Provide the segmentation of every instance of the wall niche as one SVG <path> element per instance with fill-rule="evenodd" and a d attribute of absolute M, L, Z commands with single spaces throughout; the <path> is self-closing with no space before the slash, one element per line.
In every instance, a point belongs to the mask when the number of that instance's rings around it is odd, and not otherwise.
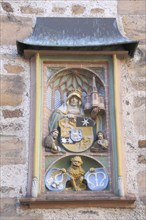
<path fill-rule="evenodd" d="M 133 56 L 138 43 L 123 37 L 119 32 L 117 28 L 115 19 L 98 19 L 98 23 L 95 19 L 69 19 L 39 18 L 35 27 L 33 35 L 21 42 L 17 42 L 18 53 L 26 58 L 30 58 L 31 70 L 31 101 L 30 132 L 29 170 L 28 181 L 28 190 L 27 197 L 20 200 L 21 205 L 26 205 L 32 208 L 36 207 L 43 208 L 57 208 L 69 206 L 72 207 L 87 206 L 115 208 L 134 208 L 134 198 L 126 194 L 122 164 L 122 145 L 120 111 L 120 75 L 119 71 L 120 63 L 120 57 L 129 55 Z M 110 37 L 103 25 L 108 26 L 111 33 Z M 84 29 L 88 22 L 93 31 Z M 78 24 L 75 29 L 70 27 L 74 24 Z M 96 42 L 102 36 L 103 42 Z M 90 35 L 94 32 L 95 39 Z M 61 22 L 59 27 L 56 22 Z M 114 34 L 111 42 L 111 36 Z M 66 22 L 69 24 L 65 27 Z M 94 28 L 97 24 L 98 28 Z M 51 31 L 55 29 L 54 33 Z"/>

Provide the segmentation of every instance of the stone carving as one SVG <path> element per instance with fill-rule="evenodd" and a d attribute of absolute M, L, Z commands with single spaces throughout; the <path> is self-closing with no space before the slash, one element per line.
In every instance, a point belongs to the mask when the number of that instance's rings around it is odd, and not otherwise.
<path fill-rule="evenodd" d="M 81 92 L 77 90 L 72 90 L 68 95 L 65 103 L 59 107 L 56 111 L 54 111 L 49 120 L 49 128 L 51 132 L 54 129 L 58 129 L 58 124 L 61 119 L 66 117 L 67 118 L 74 118 L 75 116 L 79 116 L 84 115 L 84 112 L 81 106 Z"/>
<path fill-rule="evenodd" d="M 64 168 L 60 169 L 61 168 L 53 168 L 47 172 L 45 179 L 45 184 L 48 190 L 53 191 L 61 191 L 65 190 L 66 187 L 66 183 L 69 179 L 70 181 L 70 176 L 69 176 Z"/>
<path fill-rule="evenodd" d="M 38 193 L 38 178 L 37 177 L 33 177 L 32 182 L 32 187 L 31 191 L 32 197 L 37 197 Z"/>
<path fill-rule="evenodd" d="M 83 183 L 84 177 L 85 172 L 83 168 L 82 169 L 83 162 L 80 156 L 75 156 L 70 159 L 71 163 L 71 164 L 67 170 L 64 168 L 58 169 L 60 168 L 52 168 L 47 174 L 45 180 L 47 188 L 52 191 L 61 191 L 65 189 L 65 185 L 68 180 L 69 182 L 72 190 L 78 191 L 85 190 L 86 188 L 86 184 Z"/>
<path fill-rule="evenodd" d="M 82 93 L 79 89 L 74 89 L 69 92 L 67 96 L 66 103 L 65 103 L 59 107 L 56 111 L 54 111 L 49 120 L 49 129 L 51 132 L 55 129 L 60 130 L 60 142 L 65 148 L 66 149 L 72 152 L 82 152 L 88 149 L 92 145 L 94 138 L 93 132 L 93 128 L 95 124 L 95 121 L 99 111 L 99 107 L 97 106 L 95 100 L 92 100 L 93 107 L 91 107 L 91 111 L 86 114 L 85 113 L 82 104 Z M 96 90 L 95 92 L 94 90 L 94 98 L 95 96 Z"/>
<path fill-rule="evenodd" d="M 59 121 L 60 133 L 60 141 L 64 148 L 72 152 L 82 152 L 88 149 L 92 144 L 94 139 L 93 130 L 94 122 L 93 120 L 89 118 L 79 117 L 75 117 L 74 119 L 70 118 L 66 118 L 62 119 Z"/>
<path fill-rule="evenodd" d="M 105 170 L 103 169 L 105 168 L 90 168 L 90 170 L 85 174 L 84 178 L 86 179 L 88 188 L 93 191 L 100 191 L 106 189 L 108 185 L 109 179 L 107 174 Z"/>
<path fill-rule="evenodd" d="M 45 138 L 44 143 L 46 151 L 56 154 L 60 152 L 63 153 L 69 154 L 67 151 L 75 153 L 80 153 L 86 151 L 91 148 L 91 152 L 100 152 L 100 150 L 106 151 L 108 145 L 108 141 L 104 139 L 102 132 L 97 133 L 97 141 L 93 144 L 94 140 L 94 136 L 99 129 L 97 128 L 102 126 L 102 118 L 103 114 L 99 114 L 100 110 L 103 113 L 105 110 L 104 97 L 99 95 L 98 89 L 102 87 L 98 80 L 95 76 L 89 77 L 90 82 L 88 86 L 88 78 L 84 86 L 84 90 L 80 87 L 81 90 L 77 89 L 76 85 L 83 85 L 84 79 L 82 78 L 80 79 L 79 73 L 76 71 L 74 76 L 74 72 L 70 77 L 66 79 L 72 79 L 73 74 L 74 77 L 72 89 L 66 87 L 67 82 L 63 79 L 65 79 L 63 75 L 58 75 L 57 82 L 55 85 L 53 80 L 49 85 L 50 93 L 48 94 L 53 94 L 54 101 L 50 96 L 49 103 L 49 108 L 51 111 L 51 105 L 54 110 L 51 115 L 48 123 L 49 133 L 47 137 Z M 98 168 L 92 168 L 88 167 L 87 169 L 81 156 L 77 156 L 72 157 L 68 156 L 62 159 L 65 165 L 61 163 L 57 163 L 57 167 L 52 167 L 47 173 L 45 179 L 45 184 L 47 189 L 54 192 L 68 190 L 82 191 L 83 190 L 93 190 L 99 191 L 105 189 L 108 179 L 105 173 L 103 168 L 99 170 Z M 64 89 L 63 91 L 56 86 L 58 82 L 60 82 Z M 56 88 L 54 90 L 53 84 Z M 61 104 L 64 99 L 63 105 Z M 64 80 L 66 84 L 64 86 Z M 84 159 L 85 164 L 87 162 Z M 70 165 L 67 163 L 70 162 Z M 85 172 L 84 168 L 86 168 Z"/>
<path fill-rule="evenodd" d="M 69 168 L 65 169 L 66 168 L 53 168 L 48 171 L 45 177 L 45 184 L 48 190 L 53 191 L 58 191 L 71 190 L 80 191 L 88 189 L 88 190 L 97 191 L 101 191 L 107 188 L 109 181 L 109 179 L 107 173 L 103 167 L 95 168 L 90 168 L 86 173 L 83 167 L 83 161 L 81 157 L 79 156 L 75 156 L 70 158 L 70 160 L 71 164 L 70 164 Z"/>
<path fill-rule="evenodd" d="M 67 171 L 67 172 L 69 175 L 71 180 L 70 181 L 72 186 L 75 191 L 80 191 L 84 189 L 84 190 L 86 189 L 86 185 L 83 182 L 85 172 L 83 168 L 82 169 L 83 162 L 80 156 L 76 156 L 72 158 L 71 159 L 71 164 Z"/>
<path fill-rule="evenodd" d="M 86 111 L 89 110 L 91 111 L 91 115 L 92 119 L 96 119 L 97 115 L 100 110 L 105 110 L 104 102 L 104 98 L 100 96 L 99 97 L 98 91 L 96 85 L 95 77 L 93 77 L 92 82 L 92 91 L 91 93 L 86 95 L 85 100 L 85 104 L 84 108 Z"/>
<path fill-rule="evenodd" d="M 82 106 L 82 93 L 81 91 L 77 89 L 74 89 L 69 92 L 68 92 L 67 96 L 66 103 L 65 103 L 59 107 L 56 111 L 54 111 L 49 120 L 49 128 L 51 132 L 54 129 L 58 129 L 58 122 L 63 118 L 68 118 L 73 119 L 77 117 L 78 116 L 82 116 L 80 117 L 86 116 L 84 110 Z M 98 107 L 94 107 L 92 110 L 91 114 L 91 118 L 94 119 L 96 118 L 99 111 L 99 109 Z"/>
<path fill-rule="evenodd" d="M 58 142 L 57 140 L 58 136 L 59 133 L 57 129 L 55 129 L 51 132 L 50 132 L 48 136 L 47 135 L 44 141 L 45 151 L 50 152 L 54 154 L 61 152 L 61 153 L 65 153 L 65 151 L 59 147 Z"/>
<path fill-rule="evenodd" d="M 94 143 L 92 147 L 90 148 L 91 152 L 103 152 L 107 151 L 109 143 L 108 142 L 105 138 L 104 140 L 104 135 L 102 131 L 99 131 L 97 134 L 97 139 Z"/>

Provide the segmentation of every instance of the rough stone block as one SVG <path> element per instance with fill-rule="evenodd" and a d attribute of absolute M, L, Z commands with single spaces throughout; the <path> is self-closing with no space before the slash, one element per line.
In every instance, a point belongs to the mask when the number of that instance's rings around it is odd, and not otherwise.
<path fill-rule="evenodd" d="M 20 9 L 23 15 L 24 14 L 34 14 L 38 15 L 39 14 L 43 14 L 44 12 L 45 11 L 41 8 L 37 8 L 29 6 L 23 6 L 25 7 L 21 7 L 21 9 Z"/>
<path fill-rule="evenodd" d="M 140 172 L 137 174 L 137 176 L 138 187 L 140 199 L 146 204 L 146 172 L 144 171 Z"/>
<path fill-rule="evenodd" d="M 134 96 L 134 107 L 137 108 L 141 106 L 146 104 L 146 97 L 140 97 L 136 96 L 135 98 Z"/>
<path fill-rule="evenodd" d="M 123 25 L 127 38 L 128 37 L 134 40 L 138 40 L 142 42 L 143 43 L 145 43 L 146 42 L 145 25 L 145 16 L 132 15 L 130 16 L 126 15 L 122 17 Z"/>
<path fill-rule="evenodd" d="M 31 18 L 12 16 L 14 15 L 9 15 L 7 16 L 1 16 L 1 23 L 0 27 L 1 39 L 1 45 L 16 45 L 16 40 L 22 40 L 22 39 L 27 37 L 31 34 L 32 30 L 32 20 Z"/>
<path fill-rule="evenodd" d="M 25 162 L 25 145 L 23 141 L 16 137 L 12 136 L 2 136 L 0 137 L 1 139 L 1 163 L 2 165 L 17 164 L 24 164 Z"/>
<path fill-rule="evenodd" d="M 23 112 L 19 109 L 15 109 L 14 111 L 8 110 L 7 109 L 2 111 L 4 119 L 5 118 L 14 118 L 14 117 L 18 118 L 23 116 Z"/>
<path fill-rule="evenodd" d="M 72 13 L 75 15 L 83 14 L 85 10 L 85 7 L 84 7 L 80 5 L 73 5 L 72 8 Z"/>
<path fill-rule="evenodd" d="M 1 216 L 3 214 L 11 215 L 11 216 L 16 214 L 16 198 L 1 198 L 0 201 L 0 205 L 1 203 L 0 208 L 0 212 Z"/>
<path fill-rule="evenodd" d="M 52 12 L 61 14 L 65 14 L 64 13 L 66 9 L 61 7 L 53 7 Z"/>
<path fill-rule="evenodd" d="M 138 143 L 138 147 L 141 148 L 146 148 L 146 140 L 139 140 Z"/>
<path fill-rule="evenodd" d="M 2 2 L 1 5 L 4 11 L 9 12 L 13 12 L 13 9 L 10 3 L 8 2 Z"/>
<path fill-rule="evenodd" d="M 142 45 L 143 44 L 139 44 L 136 51 L 137 51 L 139 55 L 139 59 L 138 57 L 136 64 L 143 65 L 145 65 L 146 59 L 146 44 Z"/>
<path fill-rule="evenodd" d="M 16 190 L 12 187 L 2 186 L 0 188 L 0 193 L 3 193 L 1 194 L 7 193 L 7 194 L 11 192 L 11 191 L 15 191 Z"/>
<path fill-rule="evenodd" d="M 129 1 L 129 0 L 123 2 L 123 0 L 118 0 L 117 3 L 118 3 L 117 8 L 118 10 L 118 14 L 123 15 L 145 15 L 145 8 L 146 10 L 145 0 L 133 0 Z"/>
<path fill-rule="evenodd" d="M 146 91 L 146 81 L 144 80 L 138 80 L 136 77 L 136 79 L 132 81 L 132 85 L 135 90 L 140 91 Z"/>
<path fill-rule="evenodd" d="M 12 73 L 16 74 L 20 73 L 24 71 L 24 68 L 22 66 L 9 64 L 4 64 L 4 68 L 8 73 Z"/>
<path fill-rule="evenodd" d="M 6 122 L 4 123 L 0 123 L 0 134 L 7 135 L 16 135 L 21 134 L 19 133 L 23 131 L 23 126 L 24 128 L 23 124 L 14 122 L 15 123 L 11 122 L 11 123 Z"/>
<path fill-rule="evenodd" d="M 91 14 L 103 14 L 104 13 L 104 9 L 100 8 L 94 8 L 92 9 L 91 10 Z"/>
<path fill-rule="evenodd" d="M 22 97 L 24 90 L 24 85 L 23 78 L 21 76 L 17 75 L 18 76 L 2 76 L 0 77 L 1 89 L 1 93 L 0 106 L 4 106 L 8 105 L 12 106 L 16 106 L 20 104 L 21 104 L 23 97 Z"/>
<path fill-rule="evenodd" d="M 145 109 L 143 109 L 139 110 L 138 107 L 134 112 L 133 116 L 134 122 L 134 126 L 137 133 L 137 135 L 141 135 L 145 136 L 146 132 L 146 118 Z"/>
<path fill-rule="evenodd" d="M 133 60 L 134 61 L 130 63 L 129 70 L 129 75 L 130 73 L 133 78 L 133 76 L 138 77 L 144 77 L 145 79 L 146 75 L 146 71 L 145 67 L 146 61 L 146 46 L 145 44 L 141 45 L 143 44 L 139 44 L 136 50 Z"/>
<path fill-rule="evenodd" d="M 138 158 L 138 163 L 145 164 L 146 164 L 146 159 L 144 155 L 139 155 Z"/>
<path fill-rule="evenodd" d="M 11 215 L 7 216 L 9 215 L 3 216 L 1 216 L 1 220 L 44 220 L 44 219 L 43 215 L 39 215 L 41 214 L 33 216 L 28 214 L 29 215 L 19 215 L 9 216 Z"/>
<path fill-rule="evenodd" d="M 140 76 L 142 79 L 142 76 L 144 80 L 145 78 L 145 67 L 146 66 L 142 65 L 141 66 L 137 64 L 138 65 L 134 65 L 130 68 L 129 69 L 129 76 L 130 74 L 132 78 L 137 77 L 137 79 L 140 79 Z"/>

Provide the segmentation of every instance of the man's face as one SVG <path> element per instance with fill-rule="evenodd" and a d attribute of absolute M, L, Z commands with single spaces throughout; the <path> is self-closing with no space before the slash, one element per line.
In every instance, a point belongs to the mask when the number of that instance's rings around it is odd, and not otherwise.
<path fill-rule="evenodd" d="M 98 139 L 101 140 L 103 139 L 103 134 L 102 133 L 98 133 Z"/>
<path fill-rule="evenodd" d="M 79 100 L 77 96 L 72 96 L 70 99 L 70 105 L 73 106 L 77 106 L 79 102 Z"/>
<path fill-rule="evenodd" d="M 52 134 L 53 138 L 56 139 L 57 139 L 58 135 L 58 131 L 54 131 Z"/>

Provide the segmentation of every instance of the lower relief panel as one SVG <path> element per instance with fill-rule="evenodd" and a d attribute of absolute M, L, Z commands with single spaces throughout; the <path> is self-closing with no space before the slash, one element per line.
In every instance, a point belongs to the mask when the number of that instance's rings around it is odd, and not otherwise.
<path fill-rule="evenodd" d="M 87 156 L 71 155 L 69 156 L 65 156 L 60 159 L 56 160 L 50 165 L 46 167 L 46 171 L 44 181 L 46 191 L 52 191 L 56 192 L 65 191 L 108 191 L 109 189 L 109 176 L 107 171 L 105 167 L 98 161 L 93 158 Z M 46 161 L 50 162 L 50 160 L 46 158 Z M 48 164 L 47 162 L 46 165 Z"/>

